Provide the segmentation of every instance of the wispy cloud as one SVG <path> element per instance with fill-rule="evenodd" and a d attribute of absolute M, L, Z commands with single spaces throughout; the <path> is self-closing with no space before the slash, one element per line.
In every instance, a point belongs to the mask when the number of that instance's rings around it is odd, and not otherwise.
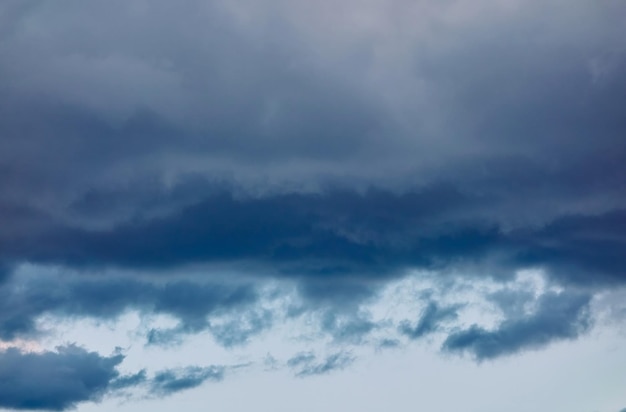
<path fill-rule="evenodd" d="M 299 353 L 287 361 L 287 365 L 295 371 L 296 376 L 303 377 L 326 374 L 336 370 L 341 370 L 353 363 L 355 359 L 350 352 L 341 351 L 339 352 L 333 353 L 319 360 L 317 356 L 312 352 Z"/>

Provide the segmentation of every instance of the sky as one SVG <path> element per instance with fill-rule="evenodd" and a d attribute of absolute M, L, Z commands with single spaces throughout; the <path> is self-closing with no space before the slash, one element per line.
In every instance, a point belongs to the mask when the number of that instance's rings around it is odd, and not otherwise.
<path fill-rule="evenodd" d="M 326 411 L 626 412 L 626 3 L 621 0 L 443 0 L 264 0 L 92 0 L 3 0 L 0 4 L 0 410 L 88 411 Z"/>

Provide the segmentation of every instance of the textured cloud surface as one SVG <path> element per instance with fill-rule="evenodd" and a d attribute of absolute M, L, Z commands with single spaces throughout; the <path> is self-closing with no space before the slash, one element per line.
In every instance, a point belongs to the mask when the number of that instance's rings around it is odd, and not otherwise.
<path fill-rule="evenodd" d="M 256 367 L 319 380 L 356 366 L 368 347 L 378 352 L 429 344 L 435 356 L 453 357 L 468 362 L 501 361 L 586 337 L 599 325 L 620 330 L 624 309 L 613 295 L 626 287 L 626 9 L 624 2 L 548 0 L 539 4 L 515 0 L 389 1 L 216 1 L 212 0 L 59 2 L 6 0 L 0 6 L 0 377 L 0 408 L 64 410 L 121 393 L 133 402 L 191 392 L 212 380 L 216 385 Z M 63 328 L 86 321 L 121 329 L 126 316 L 140 317 L 123 352 L 111 341 L 107 358 L 89 347 L 86 333 L 67 344 Z M 187 362 L 139 362 L 132 351 L 178 353 L 199 338 L 195 353 L 208 346 L 242 354 L 227 361 L 204 358 Z M 254 352 L 268 341 L 274 342 L 266 353 Z"/>
<path fill-rule="evenodd" d="M 83 349 L 73 346 L 59 347 L 57 352 L 31 353 L 23 353 L 16 349 L 9 349 L 0 353 L 0 408 L 62 410 L 72 407 L 78 402 L 97 399 L 107 391 L 118 374 L 115 367 L 123 361 L 122 354 L 104 358 L 93 352 L 88 352 Z"/>

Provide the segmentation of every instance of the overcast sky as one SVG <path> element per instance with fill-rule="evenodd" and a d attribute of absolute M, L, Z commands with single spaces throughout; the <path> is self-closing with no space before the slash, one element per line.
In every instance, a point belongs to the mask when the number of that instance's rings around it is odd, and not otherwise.
<path fill-rule="evenodd" d="M 626 4 L 623 0 L 445 0 L 181 0 L 4 0 L 0 2 L 0 410 L 111 411 L 342 411 L 626 412 Z"/>

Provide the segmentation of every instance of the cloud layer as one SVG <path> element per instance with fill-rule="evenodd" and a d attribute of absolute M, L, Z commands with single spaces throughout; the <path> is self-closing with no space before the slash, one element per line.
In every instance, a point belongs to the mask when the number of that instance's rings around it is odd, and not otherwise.
<path fill-rule="evenodd" d="M 325 344 L 325 349 L 304 345 L 278 363 L 298 376 L 322 375 L 351 365 L 361 347 L 399 347 L 429 341 L 446 353 L 467 353 L 478 362 L 543 348 L 556 341 L 576 339 L 594 326 L 593 302 L 606 291 L 626 287 L 626 104 L 626 27 L 623 23 L 626 7 L 619 2 L 549 0 L 540 4 L 510 0 L 284 2 L 186 0 L 62 2 L 6 0 L 0 6 L 0 346 L 0 408 L 64 410 L 111 393 L 143 387 L 152 396 L 163 396 L 224 378 L 224 366 L 189 365 L 118 375 L 123 355 L 103 356 L 74 344 L 32 354 L 14 348 L 19 339 L 42 341 L 56 333 L 44 319 L 116 321 L 126 313 L 173 318 L 174 327 L 156 323 L 136 333 L 147 347 L 176 347 L 190 337 L 206 334 L 221 348 L 242 347 L 292 321 L 309 325 L 308 338 Z M 384 317 L 376 305 L 392 308 L 396 302 L 384 298 L 392 285 L 416 277 L 430 286 L 407 300 L 408 313 Z M 518 279 L 525 270 L 540 273 L 542 287 L 528 287 Z M 469 316 L 477 305 L 486 307 L 492 323 Z"/>

